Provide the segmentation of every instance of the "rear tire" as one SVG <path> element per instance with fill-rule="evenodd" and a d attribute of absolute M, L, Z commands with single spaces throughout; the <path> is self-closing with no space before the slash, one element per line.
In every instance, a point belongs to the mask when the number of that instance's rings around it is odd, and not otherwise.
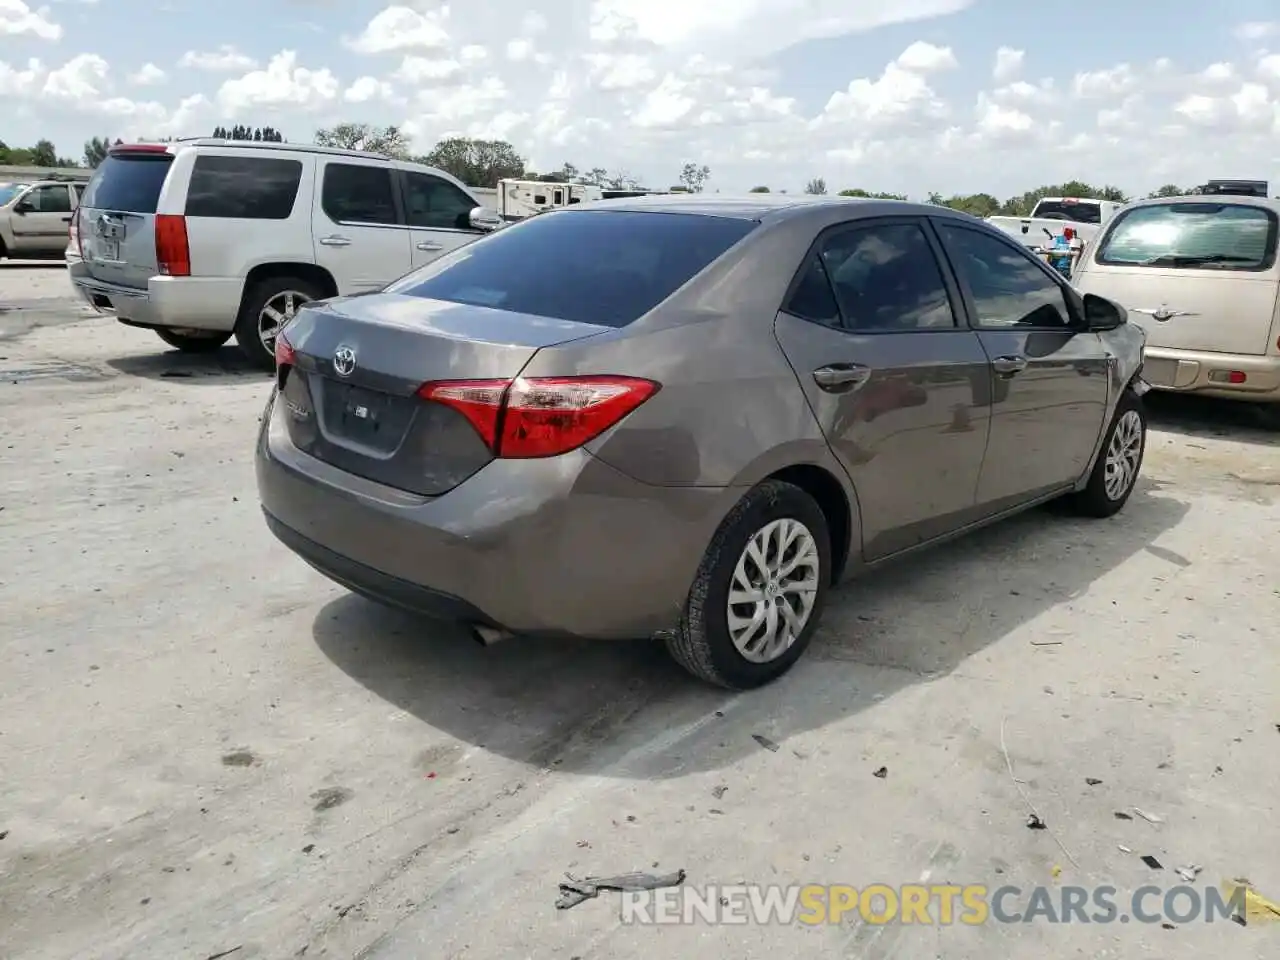
<path fill-rule="evenodd" d="M 184 353 L 209 353 L 217 350 L 231 338 L 231 332 L 210 331 L 206 334 L 183 334 L 167 328 L 156 328 L 155 333 L 166 344 Z"/>
<path fill-rule="evenodd" d="M 1126 389 L 1121 397 L 1086 487 L 1081 491 L 1068 497 L 1068 503 L 1075 512 L 1083 516 L 1106 518 L 1118 513 L 1126 503 L 1136 485 L 1144 456 L 1147 431 L 1147 417 L 1141 398 L 1130 389 Z"/>
<path fill-rule="evenodd" d="M 750 490 L 735 506 L 716 531 L 698 569 L 679 626 L 666 643 L 670 655 L 691 674 L 715 686 L 742 691 L 762 686 L 784 675 L 805 652 L 823 612 L 832 566 L 830 536 L 826 517 L 814 499 L 800 487 L 771 479 Z M 734 624 L 730 622 L 730 593 L 751 598 L 734 604 Z M 758 565 L 752 555 L 763 541 L 764 564 Z M 769 630 L 778 644 L 768 653 Z M 749 657 L 739 643 L 753 654 Z"/>
<path fill-rule="evenodd" d="M 325 295 L 312 281 L 292 276 L 277 276 L 258 281 L 247 291 L 235 328 L 236 342 L 254 366 L 269 372 L 275 370 L 274 345 L 275 333 L 293 317 L 287 305 L 292 303 L 294 312 L 303 303 L 321 298 Z M 281 317 L 279 323 L 274 319 L 273 314 Z M 277 324 L 269 330 L 269 324 Z"/>

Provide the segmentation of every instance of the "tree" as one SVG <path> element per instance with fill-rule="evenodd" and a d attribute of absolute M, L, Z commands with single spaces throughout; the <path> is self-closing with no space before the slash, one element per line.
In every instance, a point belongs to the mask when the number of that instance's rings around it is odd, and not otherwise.
<path fill-rule="evenodd" d="M 1174 184 L 1166 184 L 1146 196 L 1150 199 L 1175 197 L 1190 194 L 1190 189 L 1185 189 Z"/>
<path fill-rule="evenodd" d="M 903 194 L 888 193 L 880 192 L 870 192 L 860 189 L 854 188 L 839 191 L 839 196 L 876 199 L 906 200 L 907 196 Z M 810 192 L 806 188 L 806 192 Z"/>
<path fill-rule="evenodd" d="M 770 187 L 761 185 L 763 186 L 756 186 L 750 189 L 749 193 L 771 193 Z"/>
<path fill-rule="evenodd" d="M 341 123 L 331 128 L 316 130 L 315 141 L 317 145 L 378 153 L 401 159 L 408 158 L 408 144 L 401 130 L 395 126 L 380 127 L 364 123 Z"/>
<path fill-rule="evenodd" d="M 811 195 L 825 195 L 827 192 L 827 185 L 824 178 L 818 177 L 810 180 L 805 188 L 805 193 Z"/>
<path fill-rule="evenodd" d="M 105 158 L 111 145 L 110 138 L 100 138 L 95 136 L 84 143 L 84 165 L 92 169 L 98 167 Z M 117 139 L 117 143 L 122 142 Z"/>
<path fill-rule="evenodd" d="M 468 186 L 486 188 L 495 187 L 500 179 L 524 177 L 526 163 L 510 143 L 500 140 L 484 140 L 461 137 L 454 137 L 440 141 L 420 162 L 448 172 Z"/>
<path fill-rule="evenodd" d="M 46 139 L 41 139 L 36 143 L 31 152 L 31 161 L 33 165 L 45 167 L 52 167 L 60 165 L 54 144 Z"/>
<path fill-rule="evenodd" d="M 680 183 L 687 189 L 683 192 L 698 193 L 702 192 L 711 174 L 710 168 L 706 165 L 699 165 L 692 162 L 685 163 L 679 176 Z"/>

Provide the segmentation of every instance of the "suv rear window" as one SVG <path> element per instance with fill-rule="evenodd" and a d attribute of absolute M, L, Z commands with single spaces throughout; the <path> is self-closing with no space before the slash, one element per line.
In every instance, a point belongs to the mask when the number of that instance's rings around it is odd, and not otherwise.
<path fill-rule="evenodd" d="M 81 202 L 86 208 L 142 214 L 154 214 L 162 188 L 173 158 L 169 153 L 125 153 L 108 155 L 97 169 L 86 190 Z"/>
<path fill-rule="evenodd" d="M 301 161 L 284 158 L 230 156 L 199 154 L 194 162 L 185 209 L 186 215 L 196 217 L 273 220 L 289 219 L 298 191 L 302 170 Z"/>
<path fill-rule="evenodd" d="M 1134 208 L 1119 215 L 1099 247 L 1096 260 L 1102 264 L 1255 271 L 1268 269 L 1275 261 L 1277 237 L 1277 216 L 1273 211 L 1260 206 L 1215 202 L 1162 204 Z"/>
<path fill-rule="evenodd" d="M 408 275 L 386 288 L 388 292 L 612 327 L 624 327 L 639 318 L 712 263 L 758 225 L 755 221 L 699 215 L 621 211 L 565 211 L 540 214 L 502 229 Z"/>
<path fill-rule="evenodd" d="M 1069 201 L 1042 201 L 1035 207 L 1034 218 L 1058 219 L 1087 224 L 1101 224 L 1101 205 L 1097 203 L 1085 203 Z"/>

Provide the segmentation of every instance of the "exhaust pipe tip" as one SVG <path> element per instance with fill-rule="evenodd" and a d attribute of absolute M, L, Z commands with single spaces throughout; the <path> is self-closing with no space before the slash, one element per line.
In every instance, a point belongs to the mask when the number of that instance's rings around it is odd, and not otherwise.
<path fill-rule="evenodd" d="M 473 624 L 472 633 L 475 639 L 483 646 L 489 647 L 502 640 L 507 639 L 513 636 L 510 632 L 481 624 Z"/>

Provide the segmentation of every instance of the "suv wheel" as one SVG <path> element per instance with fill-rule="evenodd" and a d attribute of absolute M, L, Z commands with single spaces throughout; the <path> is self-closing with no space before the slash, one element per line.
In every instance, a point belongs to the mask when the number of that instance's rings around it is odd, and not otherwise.
<path fill-rule="evenodd" d="M 190 353 L 206 353 L 216 351 L 231 338 L 231 333 L 218 331 L 192 331 L 184 334 L 169 328 L 156 328 L 155 333 L 166 344 L 180 351 Z"/>
<path fill-rule="evenodd" d="M 723 521 L 706 552 L 693 585 L 678 630 L 666 641 L 669 652 L 687 671 L 717 686 L 741 690 L 762 686 L 786 673 L 805 651 L 821 616 L 831 575 L 831 552 L 826 517 L 812 497 L 794 485 L 770 480 L 750 490 Z"/>
<path fill-rule="evenodd" d="M 269 371 L 274 370 L 274 351 L 276 335 L 295 316 L 298 309 L 306 302 L 320 298 L 324 295 L 309 280 L 286 276 L 269 278 L 258 282 L 247 292 L 235 328 L 236 341 L 242 350 L 256 366 Z"/>

